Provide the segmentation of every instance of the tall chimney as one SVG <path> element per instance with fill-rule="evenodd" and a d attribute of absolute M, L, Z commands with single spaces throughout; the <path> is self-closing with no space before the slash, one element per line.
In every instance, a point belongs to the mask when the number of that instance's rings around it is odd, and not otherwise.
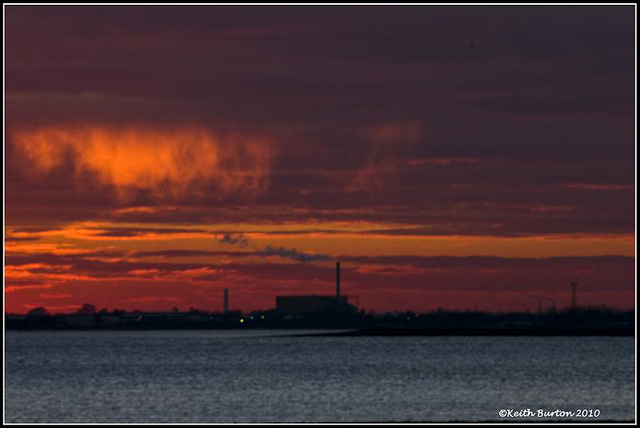
<path fill-rule="evenodd" d="M 336 262 L 336 298 L 339 299 L 340 297 L 340 262 Z"/>
<path fill-rule="evenodd" d="M 576 290 L 577 282 L 571 282 L 572 290 L 572 310 L 576 310 L 577 306 L 577 299 Z"/>
<path fill-rule="evenodd" d="M 226 315 L 228 312 L 228 289 L 226 288 L 224 289 L 223 300 L 223 311 Z"/>

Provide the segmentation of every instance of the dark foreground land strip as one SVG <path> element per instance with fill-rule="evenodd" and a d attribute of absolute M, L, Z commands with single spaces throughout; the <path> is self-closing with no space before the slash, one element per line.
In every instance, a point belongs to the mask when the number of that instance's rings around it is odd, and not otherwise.
<path fill-rule="evenodd" d="M 600 336 L 633 337 L 635 332 L 634 329 L 615 328 L 599 329 L 575 329 L 559 328 L 555 329 L 539 328 L 439 328 L 435 329 L 365 329 L 335 332 L 326 332 L 299 336 L 332 336 L 351 337 L 374 336 Z"/>

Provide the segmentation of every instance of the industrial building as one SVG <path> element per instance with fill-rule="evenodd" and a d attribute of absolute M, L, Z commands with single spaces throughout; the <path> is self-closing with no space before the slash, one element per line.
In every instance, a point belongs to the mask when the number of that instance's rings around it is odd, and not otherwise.
<path fill-rule="evenodd" d="M 336 262 L 336 291 L 335 295 L 300 295 L 276 296 L 276 310 L 286 314 L 307 314 L 330 313 L 354 313 L 358 308 L 348 303 L 348 296 L 342 296 L 340 290 L 340 263 Z"/>

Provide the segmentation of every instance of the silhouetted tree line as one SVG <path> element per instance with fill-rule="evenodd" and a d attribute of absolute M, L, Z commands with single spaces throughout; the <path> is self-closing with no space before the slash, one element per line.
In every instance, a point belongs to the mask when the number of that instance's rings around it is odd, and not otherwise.
<path fill-rule="evenodd" d="M 500 313 L 438 309 L 431 312 L 419 313 L 411 311 L 378 314 L 362 311 L 353 313 L 327 312 L 300 314 L 286 314 L 274 309 L 247 313 L 236 311 L 226 313 L 201 310 L 192 307 L 189 311 L 181 311 L 175 308 L 167 312 L 152 312 L 97 309 L 95 305 L 86 303 L 73 314 L 51 314 L 44 308 L 34 308 L 26 315 L 6 315 L 6 329 L 225 329 L 247 329 L 256 328 L 279 329 L 306 329 L 323 328 L 363 329 L 369 331 L 442 333 L 461 334 L 478 332 L 495 333 L 524 332 L 554 333 L 561 332 L 586 332 L 608 334 L 633 334 L 635 326 L 635 310 L 623 311 L 605 307 L 586 307 L 556 311 L 536 312 L 512 312 Z"/>

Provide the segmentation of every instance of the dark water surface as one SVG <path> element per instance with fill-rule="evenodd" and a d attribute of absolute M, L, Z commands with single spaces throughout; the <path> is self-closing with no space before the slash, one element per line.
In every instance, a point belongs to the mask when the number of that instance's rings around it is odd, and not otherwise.
<path fill-rule="evenodd" d="M 242 331 L 20 332 L 8 331 L 5 340 L 5 422 L 191 422 L 454 421 L 500 420 L 500 409 L 562 410 L 599 409 L 601 420 L 634 420 L 634 338 L 618 337 L 275 337 L 273 332 Z"/>

